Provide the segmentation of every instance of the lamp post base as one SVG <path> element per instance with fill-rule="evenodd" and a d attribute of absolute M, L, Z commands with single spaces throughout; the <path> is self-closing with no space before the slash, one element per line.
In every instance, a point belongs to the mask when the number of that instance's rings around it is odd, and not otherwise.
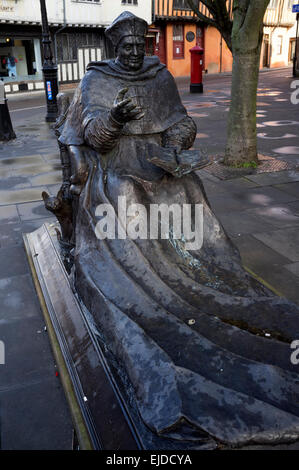
<path fill-rule="evenodd" d="M 0 141 L 8 141 L 16 138 L 16 136 L 13 130 L 13 129 L 9 112 L 7 104 L 7 100 L 5 98 L 4 103 L 5 104 L 0 104 Z"/>
<path fill-rule="evenodd" d="M 57 113 L 53 112 L 55 113 L 47 113 L 46 118 L 45 116 L 45 121 L 48 122 L 55 122 L 57 118 Z"/>

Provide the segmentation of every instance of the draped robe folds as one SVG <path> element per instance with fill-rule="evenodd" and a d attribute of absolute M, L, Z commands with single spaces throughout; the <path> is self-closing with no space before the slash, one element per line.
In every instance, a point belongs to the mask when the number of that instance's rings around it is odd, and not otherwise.
<path fill-rule="evenodd" d="M 210 208 L 203 186 L 198 175 L 194 172 L 178 179 L 147 161 L 150 145 L 163 145 L 168 132 L 180 141 L 179 126 L 186 123 L 188 137 L 181 140 L 183 148 L 191 147 L 195 131 L 181 102 L 173 79 L 164 66 L 155 58 L 145 58 L 143 69 L 138 72 L 125 72 L 114 60 L 90 64 L 70 106 L 60 139 L 63 144 L 77 146 L 88 165 L 88 178 L 79 199 L 76 218 L 75 285 L 78 295 L 90 313 L 100 336 L 132 387 L 134 403 L 142 421 L 153 433 L 176 441 L 203 444 L 212 448 L 220 443 L 236 446 L 248 444 L 273 444 L 299 441 L 299 384 L 298 367 L 290 362 L 292 340 L 299 339 L 299 310 L 296 305 L 273 294 L 246 273 L 242 267 L 239 254 Z M 183 240 L 175 240 L 170 226 L 169 239 L 98 239 L 96 235 L 96 207 L 103 203 L 112 205 L 117 216 L 119 196 L 126 196 L 127 205 L 142 204 L 148 209 L 151 204 L 203 204 L 203 245 L 200 250 L 187 251 Z M 128 86 L 128 96 L 146 112 L 143 119 L 126 124 L 122 129 L 110 128 L 110 145 L 100 142 L 95 133 L 109 127 L 109 111 L 118 92 Z"/>

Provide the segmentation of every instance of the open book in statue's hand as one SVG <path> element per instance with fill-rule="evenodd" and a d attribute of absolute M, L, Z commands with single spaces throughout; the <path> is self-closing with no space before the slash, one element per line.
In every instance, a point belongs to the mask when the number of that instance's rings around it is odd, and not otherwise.
<path fill-rule="evenodd" d="M 212 163 L 212 162 L 208 156 L 204 155 L 198 150 L 184 150 L 179 153 L 173 148 L 165 148 L 154 145 L 150 145 L 147 160 L 151 163 L 163 169 L 174 176 L 180 177 L 193 171 L 198 170 Z"/>

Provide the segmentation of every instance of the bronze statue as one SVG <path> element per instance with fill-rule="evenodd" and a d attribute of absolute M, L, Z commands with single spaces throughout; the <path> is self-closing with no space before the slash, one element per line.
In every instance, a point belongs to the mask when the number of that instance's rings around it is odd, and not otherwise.
<path fill-rule="evenodd" d="M 196 127 L 182 104 L 173 78 L 157 57 L 145 57 L 146 22 L 126 11 L 116 19 L 105 32 L 116 48 L 117 59 L 90 63 L 63 120 L 59 125 L 59 143 L 67 150 L 71 171 L 69 186 L 72 202 L 74 234 L 66 236 L 74 245 L 74 283 L 78 296 L 91 314 L 101 342 L 130 403 L 146 428 L 156 436 L 167 439 L 170 446 L 214 448 L 220 445 L 241 446 L 248 444 L 273 444 L 299 441 L 299 403 L 298 370 L 290 361 L 290 342 L 299 338 L 298 307 L 285 299 L 277 297 L 246 273 L 242 267 L 239 253 L 212 212 L 201 181 L 195 170 L 207 164 L 207 159 L 190 148 L 196 136 Z M 126 205 L 150 210 L 152 205 L 202 206 L 203 210 L 203 245 L 195 250 L 187 249 L 186 239 L 175 237 L 174 219 L 165 237 L 151 238 L 149 224 L 145 229 L 147 237 L 126 237 L 119 202 L 125 198 Z M 97 228 L 100 218 L 98 207 L 112 207 L 116 218 L 116 236 L 110 238 Z M 192 213 L 192 230 L 196 231 L 196 214 Z M 128 216 L 132 224 L 138 216 L 131 212 Z"/>

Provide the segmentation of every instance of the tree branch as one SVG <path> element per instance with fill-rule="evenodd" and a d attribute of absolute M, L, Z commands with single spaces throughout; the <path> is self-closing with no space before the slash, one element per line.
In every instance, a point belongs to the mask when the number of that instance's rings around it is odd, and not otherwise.
<path fill-rule="evenodd" d="M 187 0 L 187 3 L 190 8 L 194 11 L 196 15 L 199 19 L 207 24 L 212 26 L 217 27 L 216 23 L 214 19 L 208 17 L 202 13 L 201 13 L 199 9 L 196 5 L 194 0 Z M 203 1 L 202 3 L 204 3 Z"/>
<path fill-rule="evenodd" d="M 195 13 L 199 19 L 208 24 L 217 28 L 223 37 L 229 49 L 232 50 L 231 36 L 232 30 L 232 24 L 233 24 L 226 6 L 226 0 L 202 0 L 201 3 L 207 7 L 209 11 L 213 18 L 212 19 L 201 13 L 198 6 L 198 2 L 195 0 L 186 0 L 189 6 Z"/>
<path fill-rule="evenodd" d="M 239 30 L 242 26 L 244 23 L 248 8 L 249 4 L 249 0 L 234 0 L 233 7 L 233 34 L 237 34 Z"/>
<path fill-rule="evenodd" d="M 248 7 L 246 16 L 243 27 L 249 31 L 253 28 L 255 28 L 257 22 L 263 21 L 264 16 L 268 5 L 270 1 L 271 0 L 252 0 L 254 1 L 250 1 Z"/>

